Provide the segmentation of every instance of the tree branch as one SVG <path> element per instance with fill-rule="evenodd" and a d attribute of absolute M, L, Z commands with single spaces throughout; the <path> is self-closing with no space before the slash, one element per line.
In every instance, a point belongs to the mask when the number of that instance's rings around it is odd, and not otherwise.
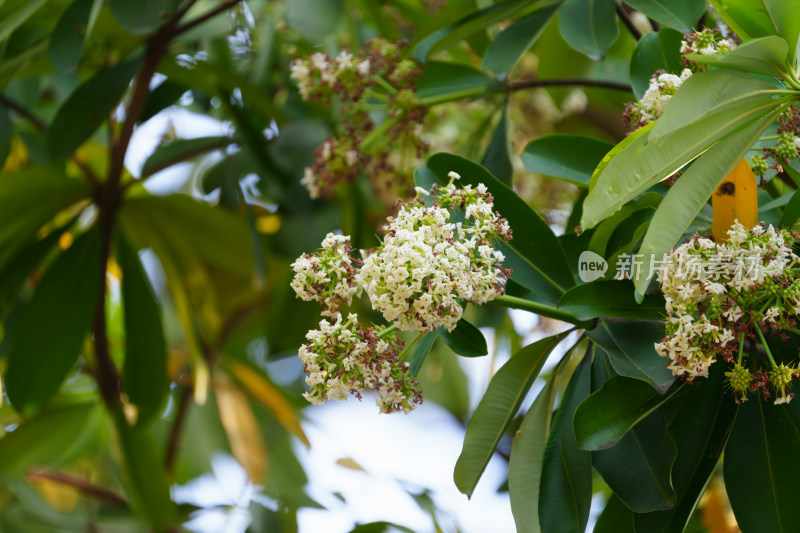
<path fill-rule="evenodd" d="M 241 0 L 228 0 L 205 14 L 179 27 L 175 31 L 175 35 L 179 35 L 188 31 L 231 8 L 232 7 L 241 2 Z"/>
<path fill-rule="evenodd" d="M 602 88 L 628 92 L 632 92 L 632 87 L 627 84 L 607 81 L 572 78 L 564 78 L 560 79 L 538 79 L 511 81 L 507 83 L 507 91 L 514 91 L 540 87 L 563 86 L 580 86 Z"/>
<path fill-rule="evenodd" d="M 108 489 L 94 485 L 81 478 L 57 472 L 37 469 L 33 469 L 27 472 L 27 478 L 46 480 L 72 487 L 82 494 L 89 496 L 108 505 L 120 507 L 128 507 L 127 501 L 120 495 Z"/>
<path fill-rule="evenodd" d="M 185 421 L 192 396 L 192 387 L 184 387 L 181 392 L 176 414 L 170 432 L 167 444 L 165 459 L 165 470 L 170 475 L 174 470 L 174 465 L 178 450 L 181 440 L 183 425 Z"/>
<path fill-rule="evenodd" d="M 616 11 L 619 17 L 623 23 L 632 35 L 637 41 L 641 39 L 642 34 L 635 25 L 630 17 L 630 15 L 624 6 L 620 3 L 615 3 Z"/>

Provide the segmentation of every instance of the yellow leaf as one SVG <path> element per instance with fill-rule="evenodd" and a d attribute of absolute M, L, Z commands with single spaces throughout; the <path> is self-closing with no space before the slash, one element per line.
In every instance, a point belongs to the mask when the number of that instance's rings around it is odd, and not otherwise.
<path fill-rule="evenodd" d="M 702 513 L 702 525 L 708 529 L 709 533 L 734 533 L 739 531 L 728 502 L 727 498 L 722 489 L 718 479 L 714 479 L 709 485 L 704 494 L 700 504 L 700 508 Z"/>
<path fill-rule="evenodd" d="M 0 172 L 13 172 L 18 171 L 26 167 L 28 163 L 28 152 L 27 148 L 23 142 L 19 137 L 16 136 L 12 138 L 10 151 Z"/>
<path fill-rule="evenodd" d="M 727 232 L 736 220 L 748 229 L 758 224 L 757 184 L 755 176 L 745 158 L 742 158 L 713 194 L 712 199 L 713 214 L 712 229 L 716 242 L 721 243 L 726 242 L 728 238 Z"/>
<path fill-rule="evenodd" d="M 37 478 L 32 478 L 28 480 L 30 485 L 34 487 L 42 499 L 55 509 L 64 512 L 70 512 L 74 510 L 78 502 L 80 496 L 78 490 L 73 487 L 49 479 Z"/>
<path fill-rule="evenodd" d="M 353 459 L 349 457 L 344 458 L 336 459 L 336 464 L 343 467 L 353 470 L 360 471 L 366 471 L 362 466 Z"/>
<path fill-rule="evenodd" d="M 266 477 L 267 465 L 267 450 L 259 427 L 246 396 L 241 390 L 226 381 L 215 388 L 218 407 L 221 421 L 227 435 L 234 458 L 241 464 L 252 481 L 257 484 L 263 484 Z"/>
<path fill-rule="evenodd" d="M 231 372 L 247 391 L 253 399 L 265 406 L 285 429 L 298 438 L 309 448 L 310 443 L 301 426 L 295 410 L 279 389 L 268 380 L 260 375 L 249 367 L 236 361 L 232 361 L 227 365 Z"/>

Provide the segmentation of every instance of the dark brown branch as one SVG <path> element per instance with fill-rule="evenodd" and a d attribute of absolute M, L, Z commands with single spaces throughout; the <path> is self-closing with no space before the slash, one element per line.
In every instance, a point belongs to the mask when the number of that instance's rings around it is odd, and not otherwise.
<path fill-rule="evenodd" d="M 635 25 L 630 17 L 630 15 L 625 6 L 620 3 L 615 3 L 616 11 L 619 17 L 623 23 L 632 35 L 637 41 L 641 39 L 642 34 L 639 30 Z"/>
<path fill-rule="evenodd" d="M 187 415 L 192 396 L 192 389 L 189 387 L 184 387 L 181 392 L 176 413 L 170 432 L 165 455 L 165 469 L 168 474 L 173 472 L 178 449 L 180 446 L 183 426 Z"/>
<path fill-rule="evenodd" d="M 0 104 L 10 109 L 25 119 L 38 130 L 42 132 L 47 132 L 47 125 L 36 117 L 30 112 L 0 93 Z M 100 181 L 88 164 L 75 154 L 71 154 L 71 158 L 76 165 L 81 169 L 92 184 L 96 186 Z"/>
<path fill-rule="evenodd" d="M 128 507 L 127 501 L 120 495 L 108 489 L 94 485 L 83 479 L 78 477 L 56 472 L 37 469 L 33 469 L 27 472 L 27 478 L 46 480 L 68 486 L 73 488 L 82 494 L 93 498 L 107 505 L 122 507 Z"/>
<path fill-rule="evenodd" d="M 207 13 L 179 27 L 175 31 L 175 35 L 179 35 L 192 29 L 227 10 L 241 2 L 241 0 L 230 0 L 221 4 Z"/>
<path fill-rule="evenodd" d="M 508 82 L 507 87 L 507 91 L 513 91 L 541 87 L 574 86 L 595 87 L 628 92 L 632 92 L 631 86 L 623 83 L 598 80 L 594 80 L 571 78 L 563 78 L 561 79 L 541 79 L 521 80 Z"/>

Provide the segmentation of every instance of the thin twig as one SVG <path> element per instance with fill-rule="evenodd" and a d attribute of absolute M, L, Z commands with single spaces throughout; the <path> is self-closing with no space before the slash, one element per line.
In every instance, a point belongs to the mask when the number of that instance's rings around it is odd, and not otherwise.
<path fill-rule="evenodd" d="M 174 470 L 175 460 L 181 439 L 183 425 L 186 418 L 193 393 L 191 387 L 184 387 L 181 392 L 176 413 L 170 432 L 166 450 L 165 461 L 165 470 L 170 475 Z"/>
<path fill-rule="evenodd" d="M 642 34 L 639 30 L 635 25 L 630 17 L 630 15 L 624 6 L 620 3 L 615 3 L 616 11 L 619 17 L 623 23 L 632 35 L 637 41 L 641 39 Z"/>
<path fill-rule="evenodd" d="M 42 132 L 46 132 L 47 128 L 46 124 L 31 113 L 15 102 L 0 94 L 0 104 L 10 109 L 25 119 L 38 130 Z M 92 184 L 96 187 L 100 181 L 90 166 L 77 155 L 73 153 L 70 157 L 76 165 L 81 169 Z"/>
<path fill-rule="evenodd" d="M 93 484 L 81 478 L 57 472 L 38 469 L 33 469 L 27 472 L 27 477 L 37 479 L 46 480 L 72 487 L 82 494 L 89 496 L 106 504 L 119 507 L 127 507 L 128 503 L 122 496 L 108 489 Z"/>
<path fill-rule="evenodd" d="M 628 92 L 632 92 L 632 87 L 627 84 L 616 82 L 597 80 L 570 78 L 564 78 L 560 79 L 541 79 L 521 80 L 508 82 L 507 87 L 507 91 L 514 91 L 540 87 L 563 86 L 581 86 L 603 88 Z"/>
<path fill-rule="evenodd" d="M 188 31 L 231 8 L 232 7 L 241 2 L 241 0 L 230 0 L 221 4 L 207 13 L 179 27 L 175 31 L 175 35 L 179 35 Z"/>

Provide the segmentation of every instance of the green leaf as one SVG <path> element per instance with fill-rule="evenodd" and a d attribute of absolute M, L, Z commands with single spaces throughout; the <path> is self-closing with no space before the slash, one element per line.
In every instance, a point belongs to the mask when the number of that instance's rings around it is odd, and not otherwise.
<path fill-rule="evenodd" d="M 595 60 L 601 60 L 619 35 L 619 31 L 614 0 L 565 0 L 559 15 L 559 29 L 566 42 L 576 50 Z"/>
<path fill-rule="evenodd" d="M 100 232 L 97 226 L 74 241 L 72 246 L 56 259 L 42 278 L 29 304 L 23 308 L 16 322 L 10 341 L 7 369 L 5 379 L 8 397 L 17 410 L 27 413 L 41 409 L 56 393 L 80 354 L 85 337 L 92 324 L 101 277 Z"/>
<path fill-rule="evenodd" d="M 733 103 L 711 115 L 687 124 L 683 118 L 683 126 L 655 140 L 645 133 L 637 137 L 623 148 L 600 170 L 585 202 L 581 227 L 585 229 L 593 227 L 599 222 L 622 207 L 625 203 L 661 180 L 669 176 L 705 151 L 721 139 L 742 128 L 750 125 L 784 104 L 790 98 L 774 99 L 768 94 L 761 94 L 741 102 Z M 656 122 L 651 134 L 672 109 L 677 116 L 681 108 L 673 106 L 674 102 L 670 102 L 664 115 Z"/>
<path fill-rule="evenodd" d="M 654 121 L 632 132 L 610 150 L 600 161 L 592 174 L 589 186 L 590 191 L 596 186 L 599 177 L 618 154 L 622 152 L 641 138 L 647 136 L 655 123 Z"/>
<path fill-rule="evenodd" d="M 541 526 L 543 531 L 556 533 L 565 532 L 583 532 L 588 522 L 592 490 L 592 470 L 590 453 L 579 449 L 576 443 L 572 422 L 573 415 L 578 404 L 590 394 L 591 380 L 591 362 L 588 354 L 577 368 L 570 381 L 554 419 L 544 455 L 538 507 Z"/>
<path fill-rule="evenodd" d="M 462 64 L 436 61 L 428 62 L 425 72 L 425 77 L 417 83 L 417 96 L 424 104 L 429 106 L 449 101 L 463 99 L 478 96 L 485 92 L 493 82 L 492 78 L 476 68 Z"/>
<path fill-rule="evenodd" d="M 685 67 L 682 63 L 680 48 L 684 35 L 679 31 L 666 27 L 656 32 L 646 33 L 638 42 L 631 58 L 630 68 L 631 84 L 636 98 L 640 100 L 648 89 L 650 80 L 657 70 L 662 69 L 669 73 L 679 75 Z"/>
<path fill-rule="evenodd" d="M 185 86 L 173 83 L 167 79 L 150 92 L 147 97 L 145 104 L 139 119 L 139 123 L 143 123 L 154 116 L 161 111 L 176 102 L 188 90 Z"/>
<path fill-rule="evenodd" d="M 678 497 L 675 505 L 671 509 L 635 515 L 636 531 L 652 533 L 668 533 L 684 530 L 719 459 L 732 422 L 736 406 L 730 394 L 725 394 L 723 390 L 724 368 L 721 364 L 711 368 L 709 377 L 688 389 L 688 396 L 670 424 L 669 431 L 677 447 L 677 454 L 671 473 L 672 485 Z"/>
<path fill-rule="evenodd" d="M 603 511 L 597 519 L 593 533 L 636 533 L 634 525 L 634 515 L 630 508 L 627 507 L 618 496 L 612 495 L 608 501 Z"/>
<path fill-rule="evenodd" d="M 506 103 L 500 113 L 500 119 L 487 147 L 486 151 L 482 159 L 481 164 L 502 182 L 507 185 L 511 184 L 513 173 L 513 168 L 511 148 L 509 136 L 509 131 L 511 124 L 508 118 L 509 105 Z"/>
<path fill-rule="evenodd" d="M 686 57 L 695 62 L 714 66 L 719 68 L 736 70 L 773 77 L 783 77 L 788 51 L 788 47 L 785 40 L 776 36 L 768 36 L 743 43 L 723 56 L 709 56 L 698 54 L 690 54 Z"/>
<path fill-rule="evenodd" d="M 439 334 L 439 329 L 426 334 L 421 340 L 419 344 L 415 349 L 410 363 L 409 372 L 413 377 L 417 377 L 421 368 L 435 341 Z"/>
<path fill-rule="evenodd" d="M 112 414 L 116 431 L 117 444 L 121 453 L 122 463 L 122 479 L 125 491 L 135 512 L 150 524 L 154 531 L 168 531 L 176 519 L 176 509 L 170 497 L 170 485 L 158 451 L 159 447 L 152 436 L 146 429 L 139 427 L 133 428 L 127 425 L 124 415 L 118 410 Z"/>
<path fill-rule="evenodd" d="M 493 454 L 502 436 L 516 413 L 548 356 L 551 352 L 566 336 L 562 333 L 536 342 L 521 349 L 492 377 L 487 390 L 467 425 L 463 448 L 454 469 L 454 480 L 459 490 L 467 496 L 471 496 L 485 468 Z"/>
<path fill-rule="evenodd" d="M 523 152 L 521 157 L 526 170 L 548 176 L 562 179 L 580 187 L 588 187 L 594 170 L 602 159 L 615 145 L 595 138 L 578 135 L 558 134 L 551 134 L 534 140 L 528 143 Z"/>
<path fill-rule="evenodd" d="M 706 9 L 706 0 L 624 0 L 627 4 L 654 20 L 662 24 L 684 32 L 690 32 L 695 28 Z"/>
<path fill-rule="evenodd" d="M 31 467 L 58 467 L 65 463 L 93 437 L 99 421 L 99 411 L 96 404 L 79 404 L 50 410 L 25 421 L 12 431 L 7 433 L 0 441 L 0 456 L 4 457 L 0 465 L 0 477 L 24 475 Z"/>
<path fill-rule="evenodd" d="M 298 0 L 287 3 L 286 21 L 290 27 L 294 28 L 306 35 L 312 35 L 316 37 L 322 37 L 334 32 L 341 18 L 342 12 L 342 2 L 338 0 Z"/>
<path fill-rule="evenodd" d="M 3 13 L 4 16 L 0 20 L 0 43 L 7 40 L 12 34 L 46 3 L 47 0 L 29 0 L 26 2 L 21 2 L 22 5 L 12 13 Z"/>
<path fill-rule="evenodd" d="M 416 60 L 424 63 L 430 55 L 449 48 L 468 37 L 492 25 L 510 17 L 530 3 L 523 0 L 507 0 L 500 3 L 491 5 L 483 9 L 474 12 L 443 28 L 437 30 L 427 36 L 416 45 L 413 55 Z"/>
<path fill-rule="evenodd" d="M 504 79 L 523 55 L 531 48 L 560 6 L 561 1 L 552 5 L 541 8 L 516 20 L 494 38 L 483 56 L 482 67 L 495 73 L 498 78 Z"/>
<path fill-rule="evenodd" d="M 759 138 L 775 117 L 773 113 L 719 142 L 698 158 L 671 187 L 653 217 L 638 253 L 643 261 L 643 267 L 648 266 L 646 273 L 643 269 L 636 269 L 634 275 L 636 290 L 639 295 L 644 294 L 655 271 L 648 269 L 652 259 L 654 265 L 658 265 L 669 251 L 674 248 L 720 183 L 726 177 L 755 141 Z"/>
<path fill-rule="evenodd" d="M 76 89 L 60 107 L 49 128 L 47 138 L 49 153 L 53 159 L 63 159 L 73 153 L 106 120 L 110 113 L 119 103 L 139 66 L 140 60 L 132 60 L 117 65 L 99 73 Z"/>
<path fill-rule="evenodd" d="M 764 401 L 757 395 L 740 406 L 725 450 L 724 467 L 725 485 L 737 522 L 743 531 L 760 531 L 789 532 L 800 531 L 800 516 L 796 507 L 800 497 L 800 486 L 796 483 L 800 475 L 800 464 L 797 460 L 797 452 L 800 448 L 800 437 L 783 406 L 775 406 Z"/>
<path fill-rule="evenodd" d="M 115 18 L 121 25 L 134 34 L 145 34 L 151 32 L 168 19 L 177 3 L 170 0 L 140 0 L 136 2 L 131 2 L 128 0 L 107 0 L 113 14 Z"/>
<path fill-rule="evenodd" d="M 50 60 L 56 72 L 62 75 L 73 74 L 77 72 L 78 65 L 83 55 L 85 35 L 90 14 L 94 0 L 77 0 L 64 11 L 50 36 L 48 50 Z"/>
<path fill-rule="evenodd" d="M 162 409 L 169 389 L 167 373 L 167 356 L 159 306 L 136 252 L 124 239 L 120 238 L 117 243 L 117 258 L 123 274 L 122 283 L 123 308 L 125 332 L 125 356 L 122 377 L 123 387 L 130 400 L 138 409 L 137 424 L 145 424 Z"/>
<path fill-rule="evenodd" d="M 9 114 L 6 108 L 0 106 L 0 169 L 2 168 L 11 150 L 11 142 L 14 134 L 13 127 Z"/>
<path fill-rule="evenodd" d="M 768 0 L 709 0 L 717 12 L 742 40 L 746 41 L 760 37 L 779 34 L 778 28 L 767 5 L 774 3 Z"/>
<path fill-rule="evenodd" d="M 595 282 L 576 286 L 565 293 L 559 301 L 558 308 L 571 314 L 580 320 L 586 320 L 602 317 L 638 319 L 662 319 L 665 314 L 665 305 L 663 297 L 660 293 L 646 295 L 644 303 L 638 304 L 635 299 L 632 283 L 626 280 L 600 280 Z"/>
<path fill-rule="evenodd" d="M 554 392 L 555 377 L 551 377 L 526 414 L 513 440 L 508 468 L 508 479 L 510 502 L 518 533 L 539 533 L 538 507 L 530 502 L 538 502 L 543 456 L 549 433 Z"/>
<path fill-rule="evenodd" d="M 461 175 L 460 182 L 474 187 L 483 182 L 494 198 L 494 208 L 506 217 L 513 232 L 513 240 L 500 248 L 506 256 L 505 265 L 513 269 L 512 279 L 549 303 L 555 304 L 563 293 L 574 284 L 567 260 L 562 247 L 550 228 L 515 192 L 489 173 L 485 168 L 466 159 L 452 154 L 440 153 L 430 157 L 427 162 L 427 166 L 438 178 L 441 183 L 446 184 L 449 179 L 447 175 L 451 170 Z"/>
<path fill-rule="evenodd" d="M 601 320 L 595 328 L 587 332 L 588 336 L 607 353 L 614 369 L 620 375 L 646 381 L 658 392 L 665 393 L 676 379 L 673 375 L 664 365 L 664 360 L 655 353 L 654 344 L 662 340 L 664 333 L 663 326 L 650 322 L 610 322 Z"/>
<path fill-rule="evenodd" d="M 207 152 L 224 148 L 235 142 L 232 138 L 225 136 L 217 136 L 213 137 L 203 137 L 191 139 L 177 139 L 157 147 L 153 154 L 147 159 L 142 168 L 141 177 L 145 178 L 157 172 L 180 162 L 186 161 Z"/>
<path fill-rule="evenodd" d="M 439 334 L 443 341 L 457 354 L 466 357 L 476 357 L 483 356 L 488 354 L 488 348 L 484 337 L 480 330 L 469 322 L 462 318 L 458 322 L 455 329 L 450 332 L 443 328 L 439 329 Z"/>
<path fill-rule="evenodd" d="M 592 453 L 592 463 L 612 490 L 631 509 L 639 513 L 668 509 L 675 504 L 677 497 L 670 483 L 670 472 L 676 456 L 676 447 L 668 432 L 661 410 L 655 410 L 637 424 L 613 447 Z"/>
<path fill-rule="evenodd" d="M 670 398 L 671 394 L 661 395 L 651 385 L 642 380 L 616 375 L 607 380 L 601 387 L 582 402 L 576 410 L 573 423 L 578 446 L 582 449 L 595 451 L 610 448 L 616 444 L 635 426 Z"/>
<path fill-rule="evenodd" d="M 781 228 L 791 229 L 796 225 L 798 220 L 800 220 L 800 195 L 796 191 L 792 196 L 785 208 L 781 217 L 780 224 Z"/>

